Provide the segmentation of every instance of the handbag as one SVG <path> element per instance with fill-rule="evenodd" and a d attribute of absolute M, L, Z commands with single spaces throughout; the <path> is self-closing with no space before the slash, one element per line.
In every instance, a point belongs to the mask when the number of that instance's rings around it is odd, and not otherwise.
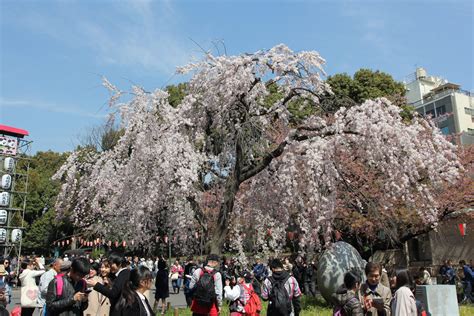
<path fill-rule="evenodd" d="M 174 280 L 178 280 L 179 276 L 179 273 L 177 272 L 171 274 L 171 278 L 172 282 Z"/>
<path fill-rule="evenodd" d="M 37 307 L 41 307 L 38 302 L 39 292 L 39 287 L 36 285 L 33 285 L 29 286 L 25 286 L 21 288 L 21 297 L 20 299 L 21 307 L 32 307 L 30 308 Z"/>

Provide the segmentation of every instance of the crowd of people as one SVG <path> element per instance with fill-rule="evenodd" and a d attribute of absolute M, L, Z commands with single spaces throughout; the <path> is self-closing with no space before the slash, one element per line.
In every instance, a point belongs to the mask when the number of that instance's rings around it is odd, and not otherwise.
<path fill-rule="evenodd" d="M 39 308 L 41 315 L 56 316 L 82 315 L 87 316 L 124 316 L 165 314 L 167 310 L 167 300 L 170 295 L 170 280 L 173 294 L 178 295 L 182 289 L 187 303 L 195 316 L 216 316 L 224 309 L 229 309 L 230 316 L 257 316 L 262 309 L 262 301 L 268 301 L 267 316 L 299 316 L 301 309 L 301 295 L 315 296 L 317 289 L 317 263 L 313 260 L 307 260 L 303 257 L 278 259 L 274 258 L 266 262 L 257 257 L 251 268 L 240 267 L 233 259 L 224 258 L 211 254 L 203 262 L 189 257 L 182 263 L 178 257 L 169 267 L 164 257 L 154 259 L 149 258 L 127 257 L 112 253 L 108 257 L 95 260 L 85 257 L 67 258 L 57 258 L 51 261 L 46 270 L 44 257 L 0 260 L 0 316 L 6 311 L 4 307 L 11 302 L 11 287 L 18 286 L 21 290 L 21 315 L 31 315 Z M 421 267 L 413 279 L 408 269 L 387 269 L 380 264 L 369 261 L 365 267 L 365 283 L 359 274 L 349 270 L 344 276 L 344 281 L 331 298 L 335 315 L 375 316 L 380 315 L 421 315 L 425 307 L 413 296 L 417 285 L 431 284 L 433 278 L 427 268 Z M 463 302 L 473 302 L 472 291 L 474 276 L 472 262 L 459 261 L 460 267 L 455 267 L 448 259 L 438 271 L 440 282 L 446 284 L 463 283 Z M 154 304 L 150 304 L 149 297 L 154 284 Z M 20 269 L 17 275 L 17 264 Z"/>

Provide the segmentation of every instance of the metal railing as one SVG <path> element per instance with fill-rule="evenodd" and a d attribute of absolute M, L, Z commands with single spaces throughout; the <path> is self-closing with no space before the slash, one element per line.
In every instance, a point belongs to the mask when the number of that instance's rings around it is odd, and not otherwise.
<path fill-rule="evenodd" d="M 474 93 L 466 90 L 458 89 L 449 89 L 438 92 L 432 95 L 429 95 L 417 101 L 410 103 L 411 106 L 417 107 L 426 103 L 430 103 L 443 97 L 449 95 L 453 93 L 460 93 L 470 97 L 470 105 L 472 105 L 474 96 Z"/>

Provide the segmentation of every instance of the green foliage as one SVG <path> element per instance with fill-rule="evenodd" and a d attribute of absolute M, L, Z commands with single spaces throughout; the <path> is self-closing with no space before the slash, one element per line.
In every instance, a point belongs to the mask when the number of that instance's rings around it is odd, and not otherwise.
<path fill-rule="evenodd" d="M 298 123 L 302 120 L 313 114 L 314 114 L 316 108 L 312 102 L 302 99 L 297 97 L 288 103 L 288 109 L 292 116 L 292 123 Z M 265 97 L 264 102 L 265 107 L 269 108 L 270 107 L 285 97 L 284 93 L 280 90 L 277 84 L 273 83 L 268 86 L 269 94 Z"/>
<path fill-rule="evenodd" d="M 90 256 L 93 259 L 98 259 L 105 255 L 105 250 L 102 248 L 94 248 L 91 253 Z"/>
<path fill-rule="evenodd" d="M 405 93 L 405 89 L 403 83 L 395 81 L 391 75 L 380 71 L 373 71 L 369 69 L 360 69 L 354 74 L 353 78 L 345 73 L 333 75 L 328 77 L 327 82 L 332 88 L 334 95 L 324 97 L 322 102 L 328 110 L 334 111 L 342 106 L 349 107 L 354 105 L 363 103 L 366 99 L 373 99 L 381 97 L 386 97 L 399 106 L 406 105 L 406 102 L 403 97 Z M 404 108 L 404 117 L 410 116 L 410 108 Z"/>
<path fill-rule="evenodd" d="M 25 220 L 24 224 L 26 228 L 23 246 L 26 250 L 39 252 L 43 252 L 50 247 L 51 242 L 61 236 L 57 234 L 66 234 L 72 231 L 72 225 L 59 221 L 55 217 L 54 203 L 60 188 L 60 183 L 50 179 L 65 161 L 67 157 L 67 153 L 58 153 L 50 151 L 45 152 L 38 152 L 31 157 L 29 173 L 28 193 L 26 201 Z M 13 222 L 18 221 L 20 218 L 15 218 Z M 26 169 L 21 171 L 26 173 Z M 18 211 L 16 215 L 20 215 Z"/>
<path fill-rule="evenodd" d="M 166 90 L 169 94 L 168 100 L 170 104 L 174 107 L 176 107 L 179 105 L 186 95 L 187 85 L 186 83 L 180 83 L 177 85 L 171 85 L 166 87 Z"/>
<path fill-rule="evenodd" d="M 300 312 L 300 316 L 329 316 L 333 314 L 332 308 L 328 306 L 326 302 L 320 297 L 315 298 L 311 297 L 303 296 L 301 300 L 302 306 L 302 311 Z M 183 309 L 177 309 L 177 311 L 179 316 L 191 316 L 192 314 L 189 308 Z M 220 316 L 229 316 L 230 314 L 227 304 L 224 304 L 220 312 Z M 267 315 L 267 310 L 268 302 L 262 301 L 262 310 L 260 315 Z M 165 315 L 169 316 L 176 315 L 175 310 L 168 310 Z"/>
<path fill-rule="evenodd" d="M 124 135 L 125 131 L 126 130 L 122 129 L 108 128 L 104 133 L 101 138 L 100 143 L 101 141 L 101 147 L 102 151 L 106 151 L 112 149 L 116 145 L 120 138 Z"/>

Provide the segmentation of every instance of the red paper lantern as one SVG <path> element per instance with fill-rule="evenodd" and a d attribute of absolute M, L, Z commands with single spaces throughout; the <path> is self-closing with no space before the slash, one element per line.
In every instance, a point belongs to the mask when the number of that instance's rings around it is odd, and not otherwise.
<path fill-rule="evenodd" d="M 69 240 L 66 240 L 66 244 L 69 245 Z"/>
<path fill-rule="evenodd" d="M 294 238 L 294 232 L 287 232 L 287 236 L 290 241 L 292 241 Z"/>
<path fill-rule="evenodd" d="M 461 223 L 457 226 L 459 226 L 459 228 L 461 236 L 463 236 L 463 238 L 466 234 L 466 223 Z"/>
<path fill-rule="evenodd" d="M 167 243 L 168 243 L 168 236 L 164 236 L 164 242 Z"/>
<path fill-rule="evenodd" d="M 122 241 L 122 245 L 125 249 L 126 245 L 126 241 Z"/>

